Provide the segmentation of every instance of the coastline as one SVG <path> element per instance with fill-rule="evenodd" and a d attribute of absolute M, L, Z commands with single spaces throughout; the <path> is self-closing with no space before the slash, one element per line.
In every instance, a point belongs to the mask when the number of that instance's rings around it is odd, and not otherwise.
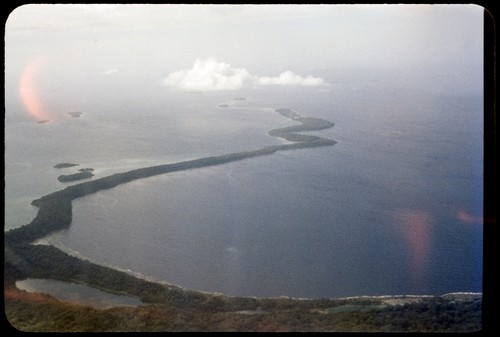
<path fill-rule="evenodd" d="M 322 130 L 334 126 L 330 121 L 304 117 L 288 109 L 275 109 L 282 115 L 301 124 L 271 130 L 267 134 L 292 143 L 269 146 L 254 150 L 187 160 L 179 162 L 139 168 L 70 186 L 32 201 L 32 205 L 39 207 L 37 215 L 29 224 L 5 232 L 5 247 L 4 292 L 10 294 L 5 308 L 13 308 L 12 296 L 23 296 L 15 285 L 16 281 L 29 278 L 38 279 L 52 279 L 83 284 L 109 293 L 133 296 L 143 302 L 144 306 L 133 308 L 147 314 L 157 315 L 159 310 L 163 310 L 160 318 L 170 317 L 172 310 L 183 315 L 193 315 L 214 320 L 214 325 L 196 325 L 193 320 L 187 320 L 181 329 L 211 331 L 240 329 L 252 320 L 277 322 L 286 328 L 261 328 L 270 331 L 298 330 L 303 331 L 338 331 L 331 328 L 338 317 L 369 314 L 378 317 L 388 317 L 399 308 L 411 308 L 411 312 L 428 314 L 428 308 L 453 306 L 466 313 L 473 315 L 481 312 L 482 293 L 452 293 L 441 295 L 404 295 L 358 296 L 342 298 L 301 298 L 285 296 L 271 297 L 240 297 L 214 292 L 207 292 L 189 289 L 145 276 L 127 269 L 97 263 L 81 255 L 71 253 L 44 241 L 45 237 L 69 227 L 72 221 L 72 200 L 139 179 L 167 173 L 228 163 L 283 151 L 335 145 L 336 141 L 316 136 L 304 135 L 298 132 Z M 481 328 L 470 319 L 464 329 L 459 321 L 452 324 L 466 330 Z M 123 329 L 123 324 L 118 324 L 110 329 Z M 414 321 L 415 316 L 406 317 L 408 323 Z M 379 325 L 374 331 L 381 328 L 387 330 L 387 325 Z M 95 316 L 109 311 L 97 310 Z M 256 324 L 253 328 L 259 332 L 261 325 Z M 446 327 L 439 326 L 438 330 L 448 331 Z M 307 317 L 305 326 L 302 317 Z M 321 315 L 326 321 L 318 320 Z M 27 307 L 33 304 L 27 300 Z M 166 332 L 170 328 L 159 329 Z M 63 305 L 62 312 L 68 308 Z M 428 316 L 422 316 L 426 321 Z M 462 297 L 464 301 L 456 299 Z"/>
<path fill-rule="evenodd" d="M 292 143 L 268 146 L 255 150 L 219 155 L 136 169 L 69 186 L 61 190 L 46 195 L 32 201 L 32 205 L 39 208 L 36 217 L 28 224 L 5 232 L 6 256 L 6 264 L 16 271 L 19 256 L 23 256 L 28 260 L 28 252 L 38 256 L 48 254 L 53 257 L 57 256 L 66 262 L 77 258 L 85 269 L 85 264 L 90 264 L 104 268 L 111 269 L 148 282 L 152 282 L 185 291 L 190 291 L 179 286 L 140 275 L 131 271 L 104 265 L 96 264 L 92 261 L 77 254 L 72 254 L 53 245 L 40 244 L 46 236 L 68 228 L 71 224 L 72 218 L 72 200 L 139 179 L 172 172 L 211 166 L 272 154 L 278 151 L 283 151 L 335 145 L 337 142 L 333 140 L 316 136 L 302 135 L 297 132 L 315 131 L 333 127 L 333 123 L 324 120 L 312 118 L 306 118 L 288 109 L 274 109 L 278 113 L 287 118 L 300 122 L 300 125 L 276 129 L 269 131 L 270 136 L 281 138 Z M 25 278 L 41 276 L 42 273 L 36 271 L 37 265 L 27 267 L 22 273 Z M 60 163 L 60 167 L 77 166 L 77 164 L 67 163 Z M 48 269 L 54 269 L 50 261 L 43 261 Z M 68 275 L 63 272 L 57 278 L 67 279 Z M 80 173 L 92 174 L 86 170 Z M 21 279 L 14 275 L 13 280 Z M 222 293 L 216 296 L 227 296 Z M 214 294 L 196 291 L 205 294 Z M 33 244 L 36 240 L 39 244 Z M 69 279 L 75 280 L 74 276 Z"/>
<path fill-rule="evenodd" d="M 377 301 L 381 300 L 387 304 L 396 305 L 403 305 L 406 303 L 412 303 L 411 299 L 421 300 L 425 299 L 446 298 L 456 299 L 462 297 L 482 298 L 482 292 L 452 292 L 438 295 L 422 294 L 390 294 L 382 295 L 364 295 L 341 297 L 298 297 L 282 295 L 280 296 L 245 296 L 245 298 L 249 298 L 257 300 L 274 299 L 283 299 L 295 301 L 316 301 L 320 300 L 337 301 L 356 301 L 360 300 Z M 127 274 L 133 277 L 146 281 L 180 289 L 184 291 L 194 291 L 203 294 L 213 296 L 241 297 L 214 291 L 207 291 L 192 289 L 173 283 L 136 272 L 132 270 L 96 261 L 69 248 L 51 241 L 49 236 L 57 235 L 57 232 L 32 242 L 35 245 L 50 245 L 55 247 L 65 253 L 81 260 L 88 261 L 93 264 L 97 265 Z M 96 289 L 106 292 L 105 288 L 100 287 Z M 393 304 L 390 303 L 391 300 L 395 300 Z"/>

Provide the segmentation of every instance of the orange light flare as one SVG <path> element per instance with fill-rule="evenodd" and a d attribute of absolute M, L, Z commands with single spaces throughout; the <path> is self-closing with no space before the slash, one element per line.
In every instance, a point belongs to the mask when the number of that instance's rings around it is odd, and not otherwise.
<path fill-rule="evenodd" d="M 39 122 L 45 122 L 49 120 L 49 116 L 44 107 L 37 88 L 37 78 L 44 62 L 44 58 L 38 57 L 29 63 L 24 70 L 20 79 L 19 88 L 20 97 L 27 111 Z"/>
<path fill-rule="evenodd" d="M 429 257 L 431 246 L 431 241 L 432 217 L 427 211 L 421 210 L 398 210 L 393 216 L 395 222 L 403 238 L 407 245 L 410 258 L 410 266 L 415 276 L 416 281 L 425 289 L 427 269 L 429 262 Z"/>

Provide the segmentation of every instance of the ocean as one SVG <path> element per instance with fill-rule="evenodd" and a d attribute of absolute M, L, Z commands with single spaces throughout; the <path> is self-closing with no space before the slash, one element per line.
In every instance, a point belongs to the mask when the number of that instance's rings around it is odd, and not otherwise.
<path fill-rule="evenodd" d="M 417 90 L 402 80 L 386 81 L 363 81 L 345 80 L 320 91 L 316 88 L 270 87 L 249 89 L 242 92 L 179 93 L 160 87 L 139 96 L 120 97 L 118 92 L 75 104 L 63 93 L 53 93 L 53 109 L 61 112 L 47 123 L 39 124 L 25 113 L 21 105 L 13 99 L 6 102 L 5 135 L 5 231 L 29 223 L 37 211 L 30 201 L 69 185 L 56 180 L 60 174 L 76 173 L 79 168 L 92 168 L 96 178 L 137 168 L 259 148 L 284 142 L 267 134 L 269 130 L 295 124 L 276 112 L 275 108 L 289 108 L 306 117 L 322 118 L 335 123 L 334 128 L 310 133 L 339 141 L 333 146 L 287 151 L 226 164 L 171 173 L 135 181 L 73 201 L 73 222 L 69 229 L 50 236 L 45 240 L 72 253 L 96 262 L 190 289 L 238 296 L 330 298 L 367 295 L 428 294 L 482 291 L 483 206 L 483 103 L 481 94 L 455 94 Z M 63 162 L 78 163 L 77 167 L 54 169 L 54 165 Z M 84 112 L 79 119 L 66 114 L 72 111 Z"/>

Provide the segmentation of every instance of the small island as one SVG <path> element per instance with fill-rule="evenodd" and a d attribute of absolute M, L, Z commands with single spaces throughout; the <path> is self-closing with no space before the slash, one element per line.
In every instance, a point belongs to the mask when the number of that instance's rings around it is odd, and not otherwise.
<path fill-rule="evenodd" d="M 294 111 L 290 109 L 286 108 L 280 108 L 274 110 L 282 115 L 283 116 L 292 119 L 300 118 L 301 116 L 301 115 Z"/>
<path fill-rule="evenodd" d="M 222 103 L 218 105 L 218 106 L 222 108 L 226 108 L 230 105 L 223 103 Z"/>
<path fill-rule="evenodd" d="M 92 168 L 83 168 L 78 170 L 81 172 L 91 172 L 95 170 Z"/>
<path fill-rule="evenodd" d="M 49 120 L 38 120 L 37 123 L 39 124 L 43 124 L 49 122 Z"/>
<path fill-rule="evenodd" d="M 57 179 L 58 181 L 63 182 L 68 182 L 85 179 L 92 177 L 94 174 L 90 172 L 94 169 L 85 169 L 82 171 L 81 169 L 79 173 L 78 173 L 66 175 L 60 175 Z"/>
<path fill-rule="evenodd" d="M 83 116 L 83 112 L 68 112 L 68 115 L 72 117 L 77 118 L 81 117 L 82 114 Z"/>
<path fill-rule="evenodd" d="M 59 163 L 54 166 L 53 167 L 57 169 L 77 166 L 80 164 L 68 163 L 64 162 L 66 163 Z"/>

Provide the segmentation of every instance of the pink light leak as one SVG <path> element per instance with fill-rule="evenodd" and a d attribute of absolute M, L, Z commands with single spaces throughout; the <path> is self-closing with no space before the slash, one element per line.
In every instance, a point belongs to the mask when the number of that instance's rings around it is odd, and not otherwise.
<path fill-rule="evenodd" d="M 464 210 L 459 210 L 456 215 L 457 219 L 463 223 L 468 224 L 474 225 L 475 224 L 483 224 L 483 217 L 470 214 L 468 211 Z"/>
<path fill-rule="evenodd" d="M 403 238 L 407 244 L 410 257 L 410 266 L 416 277 L 417 282 L 423 286 L 425 285 L 426 275 L 429 260 L 429 256 L 431 245 L 432 216 L 427 212 L 422 210 L 399 210 L 394 215 L 394 219 Z"/>
<path fill-rule="evenodd" d="M 19 88 L 20 96 L 23 103 L 27 110 L 33 117 L 39 121 L 47 121 L 49 117 L 44 108 L 37 91 L 36 83 L 36 79 L 39 72 L 43 64 L 43 57 L 38 57 L 29 63 L 27 67 L 24 70 L 20 79 Z"/>

